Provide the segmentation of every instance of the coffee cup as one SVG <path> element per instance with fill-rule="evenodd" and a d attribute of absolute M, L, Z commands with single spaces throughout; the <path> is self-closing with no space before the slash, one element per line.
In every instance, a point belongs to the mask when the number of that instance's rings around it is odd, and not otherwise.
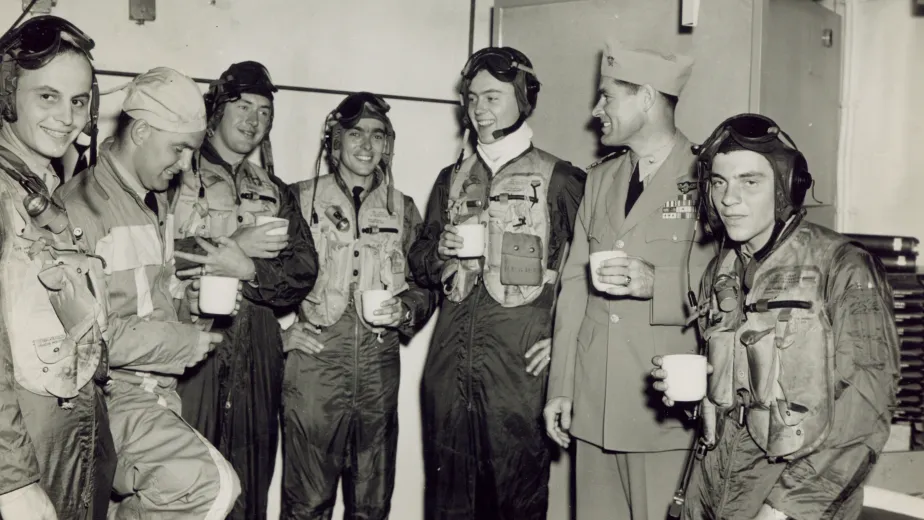
<path fill-rule="evenodd" d="M 373 313 L 382 307 L 382 303 L 392 298 L 391 292 L 387 290 L 382 290 L 376 289 L 363 291 L 361 296 L 362 300 L 363 313 L 363 317 L 367 323 L 373 324 L 382 319 L 382 316 L 378 316 Z"/>
<path fill-rule="evenodd" d="M 667 389 L 664 394 L 674 402 L 696 402 L 701 400 L 706 396 L 707 380 L 707 360 L 705 356 L 693 354 L 675 354 L 662 356 L 661 368 L 665 371 Z"/>
<path fill-rule="evenodd" d="M 211 315 L 228 315 L 233 312 L 237 302 L 237 295 L 239 282 L 237 278 L 220 276 L 207 275 L 200 277 L 199 298 L 198 305 L 201 313 Z"/>
<path fill-rule="evenodd" d="M 256 216 L 256 226 L 261 226 L 265 224 L 276 222 L 284 222 L 288 223 L 287 219 L 271 216 Z M 267 233 L 267 235 L 285 235 L 287 232 L 287 226 L 270 229 Z"/>
<path fill-rule="evenodd" d="M 628 256 L 624 250 L 612 250 L 610 251 L 597 251 L 589 255 L 589 262 L 593 286 L 600 292 L 604 292 L 609 288 L 620 287 L 616 284 L 607 283 L 600 281 L 600 276 L 597 272 L 603 261 L 613 258 L 619 258 Z"/>
<path fill-rule="evenodd" d="M 462 239 L 463 245 L 456 251 L 458 258 L 477 258 L 483 256 L 485 245 L 485 226 L 479 222 L 474 224 L 462 224 L 457 227 L 458 234 Z"/>

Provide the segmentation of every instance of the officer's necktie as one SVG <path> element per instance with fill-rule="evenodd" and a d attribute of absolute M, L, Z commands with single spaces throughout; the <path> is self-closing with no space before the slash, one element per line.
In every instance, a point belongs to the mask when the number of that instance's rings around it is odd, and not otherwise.
<path fill-rule="evenodd" d="M 362 202 L 362 198 L 361 196 L 364 188 L 360 186 L 355 186 L 352 188 L 352 192 L 354 207 L 358 215 L 358 212 Z"/>
<path fill-rule="evenodd" d="M 625 215 L 627 216 L 643 191 L 644 187 L 640 178 L 639 167 L 637 163 L 631 176 L 628 188 L 625 209 Z"/>
<path fill-rule="evenodd" d="M 145 194 L 144 201 L 145 205 L 156 215 L 158 215 L 158 206 L 156 198 L 154 192 L 150 191 Z"/>
<path fill-rule="evenodd" d="M 89 166 L 89 162 L 87 158 L 87 151 L 89 147 L 85 147 L 78 145 L 75 141 L 74 146 L 78 153 L 78 159 L 74 168 L 72 174 L 76 174 L 85 171 Z"/>

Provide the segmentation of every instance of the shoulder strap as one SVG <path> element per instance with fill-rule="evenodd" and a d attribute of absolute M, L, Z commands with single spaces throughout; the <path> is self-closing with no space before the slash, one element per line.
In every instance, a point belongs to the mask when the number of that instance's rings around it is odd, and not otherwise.
<path fill-rule="evenodd" d="M 310 225 L 317 224 L 319 220 L 314 208 L 314 204 L 320 179 L 318 176 L 298 183 L 299 199 L 299 204 L 301 208 L 303 216 Z"/>
<path fill-rule="evenodd" d="M 48 195 L 48 191 L 45 185 L 25 164 L 19 157 L 5 147 L 0 144 L 0 168 L 21 185 L 28 193 L 39 193 Z"/>
<path fill-rule="evenodd" d="M 604 163 L 621 156 L 628 152 L 629 149 L 627 147 L 623 147 L 605 156 L 594 162 L 586 168 L 587 171 Z"/>

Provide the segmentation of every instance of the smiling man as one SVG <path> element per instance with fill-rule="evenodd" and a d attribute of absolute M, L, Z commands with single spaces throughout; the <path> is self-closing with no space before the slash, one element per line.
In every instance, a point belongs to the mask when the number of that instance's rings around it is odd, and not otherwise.
<path fill-rule="evenodd" d="M 724 245 L 703 276 L 699 324 L 713 369 L 703 405 L 703 445 L 709 448 L 687 489 L 685 519 L 857 519 L 862 507 L 862 486 L 890 434 L 891 407 L 895 406 L 899 364 L 898 340 L 892 313 L 892 293 L 881 263 L 838 233 L 804 220 L 803 200 L 813 181 L 804 157 L 774 121 L 756 114 L 741 114 L 723 122 L 699 151 L 699 175 L 706 202 L 704 220 Z M 666 370 L 654 369 L 655 389 L 667 390 Z"/>
<path fill-rule="evenodd" d="M 298 309 L 298 321 L 286 331 L 285 346 L 287 353 L 284 384 L 284 427 L 283 517 L 297 520 L 330 519 L 335 503 L 338 483 L 342 480 L 346 519 L 387 520 L 394 486 L 398 435 L 398 394 L 400 379 L 400 345 L 424 325 L 435 308 L 439 293 L 417 286 L 407 269 L 406 252 L 418 235 L 422 218 L 412 199 L 395 189 L 391 168 L 396 133 L 387 114 L 391 107 L 378 95 L 362 92 L 347 96 L 327 118 L 323 149 L 331 174 L 295 184 L 305 224 L 310 225 L 315 246 L 321 252 L 319 281 Z M 364 309 L 363 292 L 384 289 L 391 295 L 378 309 Z"/>
<path fill-rule="evenodd" d="M 97 114 L 93 107 L 94 71 L 90 61 L 94 41 L 66 20 L 52 16 L 40 16 L 28 20 L 3 36 L 0 46 L 0 114 L 0 340 L 0 516 L 5 519 L 40 520 L 56 519 L 101 520 L 107 517 L 108 498 L 116 463 L 102 389 L 109 368 L 102 334 L 108 327 L 104 300 L 98 292 L 103 287 L 101 262 L 78 251 L 61 207 L 49 199 L 60 183 L 50 163 L 61 157 L 81 132 L 94 132 Z"/>
<path fill-rule="evenodd" d="M 65 206 L 79 244 L 103 260 L 109 325 L 106 335 L 112 377 L 107 389 L 107 401 L 118 460 L 109 519 L 224 519 L 239 493 L 239 481 L 230 465 L 215 448 L 180 417 L 180 399 L 176 391 L 178 376 L 207 357 L 222 335 L 199 330 L 195 324 L 180 322 L 170 289 L 174 273 L 172 216 L 164 192 L 173 178 L 188 166 L 193 152 L 201 145 L 205 132 L 205 110 L 196 83 L 173 69 L 158 67 L 140 75 L 119 89 L 126 91 L 115 135 L 102 144 L 99 164 L 73 177 L 57 192 Z M 223 246 L 224 258 L 237 265 L 248 261 L 239 248 Z"/>
<path fill-rule="evenodd" d="M 178 390 L 183 400 L 183 416 L 228 458 L 241 478 L 242 493 L 229 518 L 233 520 L 259 520 L 266 517 L 269 490 L 278 444 L 278 420 L 281 404 L 283 357 L 281 332 L 274 309 L 298 304 L 313 286 L 317 273 L 317 256 L 306 225 L 301 218 L 298 206 L 287 185 L 274 175 L 270 137 L 275 112 L 274 95 L 277 91 L 266 68 L 253 60 L 232 64 L 210 87 L 205 97 L 208 126 L 206 141 L 180 179 L 171 188 L 170 199 L 174 205 L 177 257 L 195 263 L 185 263 L 179 274 L 186 279 L 202 275 L 201 262 L 211 272 L 218 272 L 220 258 L 205 256 L 196 239 L 230 239 L 244 251 L 248 258 L 244 271 L 220 273 L 246 280 L 239 314 L 219 317 L 200 316 L 197 324 L 225 335 L 213 356 L 185 373 Z M 278 221 L 257 225 L 259 217 L 277 217 Z M 257 150 L 262 167 L 249 158 Z"/>
<path fill-rule="evenodd" d="M 546 518 L 548 503 L 548 477 L 554 447 L 544 435 L 540 423 L 545 394 L 553 311 L 560 269 L 567 255 L 586 176 L 582 170 L 533 146 L 531 130 L 526 121 L 536 107 L 540 84 L 530 60 L 515 48 L 486 48 L 472 55 L 461 72 L 465 133 L 475 130 L 478 140 L 475 153 L 440 172 L 429 198 L 427 220 L 420 240 L 413 247 L 410 260 L 417 281 L 445 292 L 424 372 L 422 397 L 426 486 L 426 519 L 533 520 Z M 464 243 L 458 227 L 463 224 L 485 225 L 485 254 L 477 258 L 459 258 L 459 252 Z"/>
<path fill-rule="evenodd" d="M 578 520 L 612 518 L 664 520 L 686 458 L 693 434 L 677 417 L 664 416 L 663 407 L 650 405 L 648 377 L 652 355 L 696 351 L 695 331 L 684 327 L 691 310 L 686 306 L 689 281 L 695 284 L 713 252 L 704 245 L 694 217 L 696 191 L 691 143 L 676 127 L 674 115 L 679 96 L 692 72 L 693 59 L 615 43 L 606 46 L 601 63 L 598 102 L 591 113 L 601 124 L 600 142 L 607 147 L 624 147 L 591 168 L 570 255 L 562 275 L 562 290 L 558 303 L 548 398 L 544 413 L 547 432 L 559 445 L 568 446 L 572 435 L 576 440 L 576 510 Z M 591 253 L 613 251 L 624 255 L 603 261 L 598 271 L 600 281 L 610 285 L 603 293 L 588 283 L 588 260 Z"/>

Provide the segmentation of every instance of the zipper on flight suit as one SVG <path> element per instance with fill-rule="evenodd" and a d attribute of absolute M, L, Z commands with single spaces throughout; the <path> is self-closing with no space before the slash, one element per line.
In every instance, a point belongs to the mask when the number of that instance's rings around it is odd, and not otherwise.
<path fill-rule="evenodd" d="M 359 315 L 356 304 L 355 297 L 357 282 L 350 283 L 350 301 L 356 316 L 354 320 L 354 336 L 353 341 L 354 345 L 353 381 L 353 385 L 351 401 L 351 408 L 355 408 L 357 399 L 359 372 L 359 358 L 361 325 Z M 358 241 L 360 238 L 360 228 L 359 223 L 360 205 L 356 204 L 352 193 L 348 193 L 347 197 L 354 210 L 354 221 L 353 225 L 354 231 L 354 238 Z M 355 244 L 354 251 L 357 251 Z"/>
<path fill-rule="evenodd" d="M 93 399 L 92 400 L 90 414 L 90 448 L 83 458 L 84 469 L 86 470 L 86 480 L 82 494 L 81 501 L 85 510 L 89 510 L 95 494 L 95 489 L 97 485 L 95 477 L 97 434 L 97 406 L 99 397 L 96 395 L 95 378 L 89 383 L 94 386 L 91 390 Z"/>
<path fill-rule="evenodd" d="M 467 382 L 467 410 L 472 411 L 473 391 L 473 359 L 475 327 L 475 313 L 478 301 L 481 295 L 481 288 L 477 288 L 476 294 L 471 299 L 472 303 L 470 311 L 470 331 L 468 345 L 468 366 L 466 384 Z"/>
<path fill-rule="evenodd" d="M 353 309 L 357 316 L 354 320 L 354 336 L 353 340 L 354 344 L 353 385 L 351 401 L 352 405 L 351 408 L 355 408 L 357 400 L 359 372 L 360 374 L 359 363 L 360 338 L 361 326 L 354 300 Z M 351 295 L 356 293 L 355 291 L 351 291 Z M 352 295 L 350 299 L 354 299 Z"/>

